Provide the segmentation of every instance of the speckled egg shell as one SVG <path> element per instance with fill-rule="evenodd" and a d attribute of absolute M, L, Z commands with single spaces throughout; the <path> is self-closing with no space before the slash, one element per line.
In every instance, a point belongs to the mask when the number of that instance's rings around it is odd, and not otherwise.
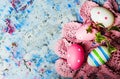
<path fill-rule="evenodd" d="M 87 61 L 89 65 L 98 67 L 99 66 L 105 63 L 109 60 L 110 56 L 110 54 L 107 49 L 106 47 L 102 46 L 98 46 L 98 47 L 92 50 L 88 56 L 88 57 Z"/>
<path fill-rule="evenodd" d="M 96 7 L 92 9 L 90 13 L 91 15 L 91 19 L 96 23 L 101 23 L 107 28 L 111 26 L 114 22 L 114 16 L 112 12 L 107 9 L 103 7 Z"/>
<path fill-rule="evenodd" d="M 84 51 L 82 47 L 83 46 L 81 46 L 77 44 L 75 44 L 71 45 L 68 49 L 67 54 L 67 60 L 68 64 L 73 70 L 77 70 L 82 66 L 84 59 Z"/>

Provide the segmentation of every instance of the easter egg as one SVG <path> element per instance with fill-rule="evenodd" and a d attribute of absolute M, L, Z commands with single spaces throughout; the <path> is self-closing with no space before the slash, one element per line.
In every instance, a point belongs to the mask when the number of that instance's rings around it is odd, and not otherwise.
<path fill-rule="evenodd" d="M 82 47 L 83 46 L 81 46 L 77 44 L 73 44 L 68 48 L 67 55 L 67 61 L 68 65 L 72 68 L 70 69 L 77 70 L 82 66 L 82 65 L 84 61 L 84 51 Z"/>
<path fill-rule="evenodd" d="M 81 27 L 81 28 L 76 31 L 76 38 L 79 40 L 83 40 L 81 41 L 86 40 L 86 41 L 93 40 L 95 38 L 95 34 L 98 32 L 94 29 L 92 29 L 92 33 L 89 33 L 87 32 L 88 26 L 91 26 L 87 24 Z"/>
<path fill-rule="evenodd" d="M 109 53 L 107 48 L 103 46 L 98 46 L 98 47 L 92 50 L 88 56 L 88 57 L 87 61 L 89 65 L 98 67 L 99 66 L 105 63 L 109 60 L 111 54 Z"/>
<path fill-rule="evenodd" d="M 111 26 L 114 22 L 114 16 L 112 12 L 107 9 L 103 7 L 94 7 L 90 12 L 92 21 L 94 21 L 96 23 L 101 23 L 107 28 Z"/>

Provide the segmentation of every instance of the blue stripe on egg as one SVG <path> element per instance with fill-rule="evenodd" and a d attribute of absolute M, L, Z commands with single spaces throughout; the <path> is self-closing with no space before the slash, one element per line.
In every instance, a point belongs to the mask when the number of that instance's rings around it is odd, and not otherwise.
<path fill-rule="evenodd" d="M 90 53 L 89 55 L 92 60 L 92 62 L 94 62 L 96 66 L 99 66 L 100 65 L 96 60 L 92 54 Z"/>
<path fill-rule="evenodd" d="M 103 46 L 98 46 L 98 47 L 92 50 L 88 56 L 88 57 L 87 61 L 89 65 L 93 66 L 97 66 L 96 67 L 101 65 L 108 61 L 110 57 L 111 54 L 109 53 L 107 48 Z"/>
<path fill-rule="evenodd" d="M 89 55 L 88 58 L 88 63 L 93 66 L 97 66 L 95 64 L 90 57 Z"/>
<path fill-rule="evenodd" d="M 106 57 L 104 55 L 98 47 L 96 49 L 97 51 L 104 61 L 105 63 L 107 61 Z"/>
<path fill-rule="evenodd" d="M 98 46 L 99 49 L 106 59 L 107 61 L 109 58 L 109 57 L 106 51 L 100 46 Z"/>

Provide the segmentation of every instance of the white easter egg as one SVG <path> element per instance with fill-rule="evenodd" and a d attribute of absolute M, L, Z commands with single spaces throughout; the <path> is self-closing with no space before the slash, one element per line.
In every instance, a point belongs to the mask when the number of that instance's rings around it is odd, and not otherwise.
<path fill-rule="evenodd" d="M 112 12 L 107 9 L 103 7 L 95 7 L 91 10 L 90 15 L 91 13 L 91 19 L 96 23 L 101 23 L 107 28 L 111 26 L 114 22 L 114 16 Z"/>
<path fill-rule="evenodd" d="M 102 46 L 98 46 L 98 47 L 92 50 L 88 56 L 88 57 L 87 61 L 89 65 L 98 67 L 99 66 L 106 63 L 109 59 L 111 54 L 109 53 L 106 47 Z"/>

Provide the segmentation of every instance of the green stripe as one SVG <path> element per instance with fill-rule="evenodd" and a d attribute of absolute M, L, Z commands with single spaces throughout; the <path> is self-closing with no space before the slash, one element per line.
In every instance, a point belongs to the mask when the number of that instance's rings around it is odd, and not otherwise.
<path fill-rule="evenodd" d="M 93 50 L 94 53 L 98 58 L 103 65 L 105 62 L 101 57 L 96 50 Z"/>

